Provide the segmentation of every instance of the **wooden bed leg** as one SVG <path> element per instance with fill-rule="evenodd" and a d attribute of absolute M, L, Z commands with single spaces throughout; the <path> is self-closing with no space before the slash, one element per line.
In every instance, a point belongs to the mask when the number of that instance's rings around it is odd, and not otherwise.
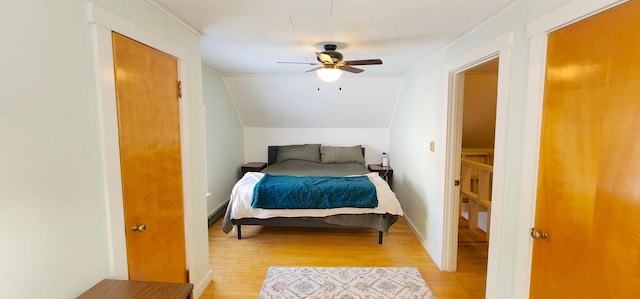
<path fill-rule="evenodd" d="M 380 246 L 383 242 L 383 232 L 381 231 L 379 231 L 379 235 L 377 236 L 379 236 L 378 240 L 378 244 L 380 244 Z"/>
<path fill-rule="evenodd" d="M 241 231 L 241 225 L 239 224 L 235 225 L 237 226 L 237 238 L 240 240 L 242 238 Z"/>

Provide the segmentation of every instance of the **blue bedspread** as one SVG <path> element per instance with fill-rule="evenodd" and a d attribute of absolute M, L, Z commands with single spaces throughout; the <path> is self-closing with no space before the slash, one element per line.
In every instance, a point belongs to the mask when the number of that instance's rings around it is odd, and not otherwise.
<path fill-rule="evenodd" d="M 265 175 L 255 186 L 253 194 L 252 203 L 252 208 L 279 209 L 323 209 L 347 207 L 372 208 L 379 206 L 375 187 L 368 177 L 364 176 L 344 177 L 316 176 Z"/>

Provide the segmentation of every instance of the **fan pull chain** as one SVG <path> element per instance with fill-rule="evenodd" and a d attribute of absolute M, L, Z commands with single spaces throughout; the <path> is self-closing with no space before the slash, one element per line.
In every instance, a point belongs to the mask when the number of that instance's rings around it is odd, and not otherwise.
<path fill-rule="evenodd" d="M 342 91 L 342 87 L 340 85 L 338 89 L 340 91 Z M 320 87 L 317 87 L 317 90 L 320 91 Z"/>

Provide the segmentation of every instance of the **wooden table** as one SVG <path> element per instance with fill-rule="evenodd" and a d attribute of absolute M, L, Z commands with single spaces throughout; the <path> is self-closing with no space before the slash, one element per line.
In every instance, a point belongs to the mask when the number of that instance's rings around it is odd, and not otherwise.
<path fill-rule="evenodd" d="M 392 189 L 393 170 L 394 169 L 388 166 L 382 166 L 379 164 L 368 164 L 368 170 L 372 172 L 377 172 L 389 185 Z"/>
<path fill-rule="evenodd" d="M 77 298 L 103 298 L 124 299 L 143 298 L 166 299 L 192 299 L 193 285 L 188 283 L 175 283 L 153 282 L 139 281 L 119 280 L 105 279 L 100 282 L 88 290 Z"/>
<path fill-rule="evenodd" d="M 243 175 L 248 172 L 259 172 L 265 168 L 267 167 L 267 163 L 263 162 L 249 162 L 243 165 L 242 164 L 241 170 Z"/>

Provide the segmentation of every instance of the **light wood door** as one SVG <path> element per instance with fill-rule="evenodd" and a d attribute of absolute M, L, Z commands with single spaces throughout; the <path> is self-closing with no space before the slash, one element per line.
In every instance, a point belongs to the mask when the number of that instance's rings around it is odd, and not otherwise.
<path fill-rule="evenodd" d="M 554 32 L 549 35 L 535 224 L 536 229 L 545 231 L 548 235 L 547 239 L 534 241 L 530 298 L 640 298 L 640 20 L 640 1 L 632 1 Z"/>
<path fill-rule="evenodd" d="M 187 282 L 184 226 L 183 191 L 181 160 L 180 128 L 177 60 L 173 57 L 116 33 L 112 34 L 113 41 L 121 165 L 128 266 L 130 280 L 137 280 L 171 282 Z M 136 225 L 146 225 L 145 231 L 135 231 L 131 228 Z"/>

